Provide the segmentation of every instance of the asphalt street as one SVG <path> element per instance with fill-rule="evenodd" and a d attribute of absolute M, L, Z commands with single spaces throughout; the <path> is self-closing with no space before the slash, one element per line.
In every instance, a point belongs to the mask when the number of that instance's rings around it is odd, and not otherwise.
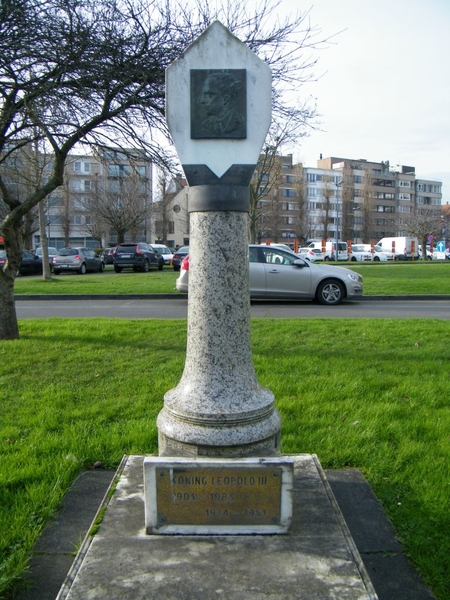
<path fill-rule="evenodd" d="M 319 305 L 312 302 L 272 301 L 253 301 L 251 305 L 251 317 L 267 318 L 427 318 L 450 319 L 450 300 L 415 300 L 397 299 L 395 300 L 367 300 L 351 302 L 345 302 L 341 305 L 333 307 Z M 18 319 L 58 317 L 64 318 L 83 317 L 98 317 L 131 319 L 152 318 L 177 319 L 187 317 L 187 299 L 174 297 L 173 299 L 132 299 L 128 297 L 113 299 L 98 299 L 16 300 L 16 310 Z"/>

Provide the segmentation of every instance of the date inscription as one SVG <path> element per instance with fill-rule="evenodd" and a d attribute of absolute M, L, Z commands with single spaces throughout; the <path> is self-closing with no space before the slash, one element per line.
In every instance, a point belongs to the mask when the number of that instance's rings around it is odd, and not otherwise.
<path fill-rule="evenodd" d="M 276 525 L 280 523 L 281 515 L 281 499 L 282 469 L 278 467 L 260 467 L 162 468 L 156 468 L 157 516 L 158 526 L 173 524 L 178 525 Z"/>

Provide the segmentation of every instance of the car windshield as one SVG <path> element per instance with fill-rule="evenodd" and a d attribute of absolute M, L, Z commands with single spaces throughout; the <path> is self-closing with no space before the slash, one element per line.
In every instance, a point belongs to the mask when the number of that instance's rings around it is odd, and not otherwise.
<path fill-rule="evenodd" d="M 116 253 L 127 253 L 134 252 L 136 248 L 136 245 L 134 244 L 132 245 L 123 245 L 119 246 L 116 250 Z"/>
<path fill-rule="evenodd" d="M 6 251 L 4 250 L 0 250 L 0 258 L 6 258 Z"/>
<path fill-rule="evenodd" d="M 73 256 L 77 254 L 78 254 L 78 250 L 73 248 L 62 248 L 58 253 L 59 256 Z"/>

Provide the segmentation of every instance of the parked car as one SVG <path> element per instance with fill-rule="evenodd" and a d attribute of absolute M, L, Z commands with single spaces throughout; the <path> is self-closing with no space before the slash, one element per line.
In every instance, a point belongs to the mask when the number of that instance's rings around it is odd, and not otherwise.
<path fill-rule="evenodd" d="M 63 248 L 59 250 L 57 255 L 53 259 L 53 271 L 56 276 L 63 271 L 74 271 L 80 274 L 84 274 L 88 271 L 94 271 L 103 272 L 105 267 L 104 260 L 91 249 L 83 247 L 78 247 L 74 248 Z"/>
<path fill-rule="evenodd" d="M 347 242 L 338 242 L 337 247 L 338 256 L 336 256 L 336 241 L 327 241 L 325 244 L 325 252 L 323 255 L 323 261 L 333 261 L 337 259 L 345 261 L 349 260 Z M 308 247 L 318 249 L 322 252 L 323 245 L 322 242 L 311 242 Z"/>
<path fill-rule="evenodd" d="M 189 251 L 189 246 L 183 246 L 174 252 L 173 257 L 173 269 L 176 271 L 180 271 L 181 263 L 182 260 L 188 255 Z"/>
<path fill-rule="evenodd" d="M 103 259 L 105 263 L 105 265 L 112 264 L 113 264 L 113 259 L 116 248 L 117 247 L 109 247 L 111 248 L 107 248 L 100 254 Z"/>
<path fill-rule="evenodd" d="M 271 244 L 264 243 L 259 244 L 262 245 L 267 245 L 271 246 L 285 249 L 289 251 L 292 251 L 291 247 L 286 244 L 280 243 L 269 243 Z"/>
<path fill-rule="evenodd" d="M 433 258 L 433 254 L 431 251 L 430 246 L 427 246 L 426 249 L 426 256 L 427 260 L 432 260 Z M 422 247 L 423 246 L 419 245 L 418 254 L 419 252 L 419 258 L 422 259 L 423 257 Z"/>
<path fill-rule="evenodd" d="M 354 244 L 351 249 L 351 261 L 360 261 L 358 262 L 372 261 L 372 256 L 371 252 L 365 249 L 364 245 Z"/>
<path fill-rule="evenodd" d="M 434 249 L 432 255 L 432 259 L 435 260 L 449 260 L 450 258 L 450 251 L 447 247 L 445 250 L 441 251 Z"/>
<path fill-rule="evenodd" d="M 393 253 L 385 250 L 379 245 L 374 245 L 373 260 L 376 262 L 381 261 L 385 262 L 386 261 L 393 261 L 395 257 Z M 371 244 L 362 244 L 363 248 L 368 252 L 371 253 Z"/>
<path fill-rule="evenodd" d="M 23 250 L 20 265 L 18 270 L 18 274 L 22 275 L 35 274 L 42 274 L 42 259 L 35 254 L 27 250 Z M 3 268 L 7 260 L 7 255 L 5 249 L 0 249 L 0 269 Z"/>
<path fill-rule="evenodd" d="M 151 244 L 152 248 L 155 250 L 163 257 L 165 266 L 166 265 L 172 265 L 173 258 L 173 254 L 171 250 L 165 245 L 161 244 Z"/>
<path fill-rule="evenodd" d="M 116 249 L 113 257 L 114 271 L 119 274 L 123 269 L 129 268 L 137 271 L 148 272 L 151 267 L 155 267 L 159 270 L 162 270 L 164 265 L 164 259 L 152 246 L 144 242 L 130 242 L 120 244 Z"/>
<path fill-rule="evenodd" d="M 272 298 L 313 299 L 324 305 L 338 305 L 345 299 L 356 299 L 361 297 L 363 293 L 363 281 L 361 275 L 349 269 L 336 266 L 312 263 L 287 250 L 266 246 L 250 245 L 249 252 L 250 298 Z M 189 257 L 185 257 L 181 264 L 180 274 L 176 281 L 176 286 L 179 291 L 188 292 L 189 264 Z"/>
<path fill-rule="evenodd" d="M 297 255 L 300 257 L 310 261 L 310 262 L 321 261 L 323 260 L 323 254 L 321 250 L 317 248 L 303 247 L 305 248 L 299 248 Z"/>
<path fill-rule="evenodd" d="M 57 255 L 58 251 L 59 250 L 55 247 L 48 247 L 48 256 L 50 267 L 52 268 L 53 261 L 53 257 Z M 35 251 L 35 254 L 42 259 L 42 247 L 37 247 Z"/>

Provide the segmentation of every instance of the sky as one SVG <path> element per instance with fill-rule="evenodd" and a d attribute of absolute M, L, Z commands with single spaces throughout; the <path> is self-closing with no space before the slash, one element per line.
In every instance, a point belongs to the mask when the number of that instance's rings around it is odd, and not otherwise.
<path fill-rule="evenodd" d="M 443 180 L 443 203 L 450 202 L 450 0 L 316 0 L 310 3 L 299 0 L 283 0 L 279 13 L 291 14 L 297 10 L 305 11 L 310 8 L 311 24 L 322 30 L 322 37 L 334 36 L 331 43 L 316 53 L 319 59 L 313 74 L 319 80 L 302 85 L 300 92 L 303 97 L 312 96 L 316 98 L 318 112 L 321 116 L 320 130 L 313 131 L 293 152 L 295 161 L 314 168 L 320 153 L 325 157 L 364 158 L 374 162 L 389 161 L 391 165 L 407 165 L 416 167 L 416 176 Z"/>

